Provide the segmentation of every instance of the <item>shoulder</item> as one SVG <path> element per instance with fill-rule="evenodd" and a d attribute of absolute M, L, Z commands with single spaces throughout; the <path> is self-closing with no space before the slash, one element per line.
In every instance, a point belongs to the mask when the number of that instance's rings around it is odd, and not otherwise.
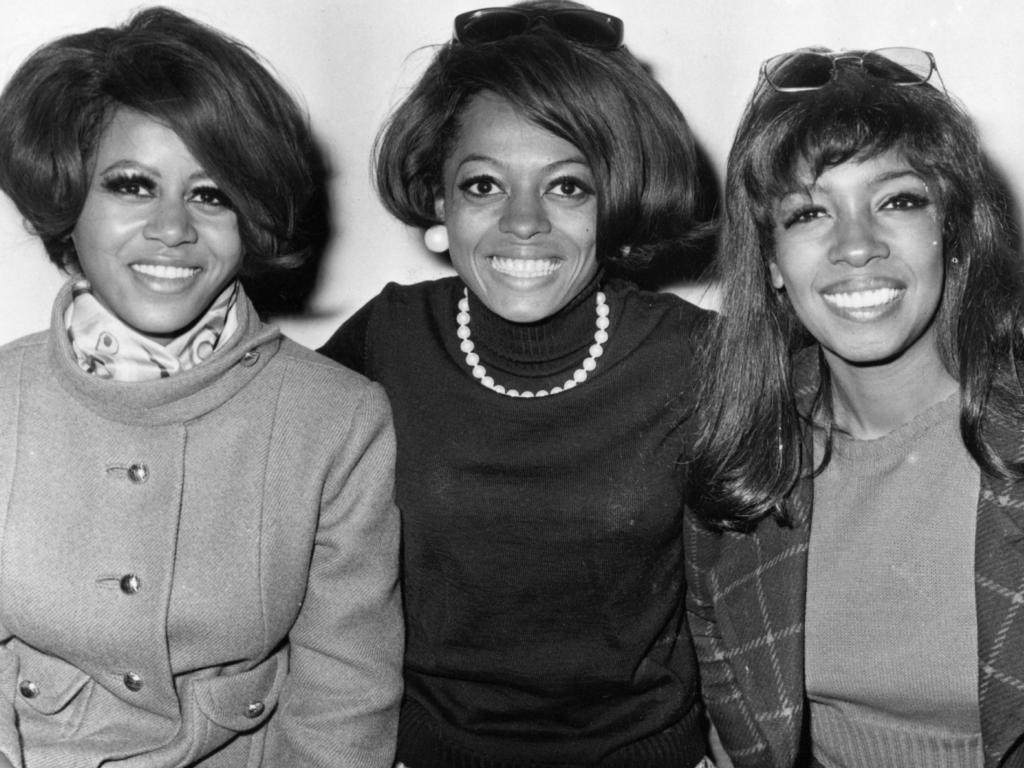
<path fill-rule="evenodd" d="M 607 291 L 621 300 L 626 314 L 645 317 L 653 321 L 673 324 L 697 331 L 706 330 L 714 320 L 716 313 L 698 306 L 669 291 L 654 291 L 641 289 L 631 282 L 619 279 L 613 279 L 608 282 Z"/>
<path fill-rule="evenodd" d="M 338 409 L 367 408 L 384 413 L 389 413 L 388 401 L 381 388 L 366 377 L 323 355 L 284 337 L 275 359 L 276 364 L 285 366 L 284 393 L 291 401 L 306 404 L 314 413 L 328 410 L 337 415 Z"/>
<path fill-rule="evenodd" d="M 0 346 L 0 368 L 5 368 L 17 365 L 28 356 L 37 355 L 44 355 L 47 346 L 49 331 L 41 331 L 17 339 Z"/>
<path fill-rule="evenodd" d="M 707 334 L 716 316 L 713 312 L 701 308 L 672 293 L 644 290 L 626 281 L 614 279 L 608 282 L 606 289 L 613 307 L 612 326 L 616 325 L 615 307 L 621 312 L 619 323 L 626 345 L 635 349 L 658 349 L 660 355 L 666 355 L 665 363 L 674 358 L 684 361 L 688 367 L 701 341 Z"/>
<path fill-rule="evenodd" d="M 462 284 L 456 276 L 410 284 L 388 283 L 377 296 L 370 300 L 364 308 L 371 308 L 377 313 L 428 312 L 440 306 L 447 306 L 458 295 Z"/>

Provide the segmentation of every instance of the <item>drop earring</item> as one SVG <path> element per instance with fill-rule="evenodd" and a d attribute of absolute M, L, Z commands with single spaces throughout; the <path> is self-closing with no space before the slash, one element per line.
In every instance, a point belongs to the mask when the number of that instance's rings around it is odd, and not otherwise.
<path fill-rule="evenodd" d="M 437 224 L 425 230 L 423 236 L 424 242 L 428 250 L 435 253 L 443 253 L 447 251 L 449 247 L 449 240 L 447 230 L 444 224 Z"/>

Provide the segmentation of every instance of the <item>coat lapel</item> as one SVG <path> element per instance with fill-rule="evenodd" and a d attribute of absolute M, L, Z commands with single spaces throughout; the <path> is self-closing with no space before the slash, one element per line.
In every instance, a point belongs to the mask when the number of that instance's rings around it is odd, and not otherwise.
<path fill-rule="evenodd" d="M 1024 767 L 1024 745 L 1016 744 L 1024 732 L 1024 481 L 1002 480 L 983 474 L 978 509 L 975 558 L 975 586 L 978 618 L 979 700 L 986 768 L 1001 766 Z M 1024 452 L 1019 428 L 993 419 L 988 436 L 1001 455 L 1014 457 L 1019 461 Z"/>

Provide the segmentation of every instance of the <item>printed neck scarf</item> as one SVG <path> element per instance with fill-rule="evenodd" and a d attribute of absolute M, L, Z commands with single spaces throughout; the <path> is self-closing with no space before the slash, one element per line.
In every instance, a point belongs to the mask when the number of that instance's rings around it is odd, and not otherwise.
<path fill-rule="evenodd" d="M 238 327 L 236 303 L 239 283 L 233 282 L 220 294 L 206 313 L 185 333 L 165 345 L 152 340 L 129 327 L 101 304 L 94 296 L 87 280 L 75 281 L 72 290 L 72 301 L 65 314 L 65 324 L 77 362 L 83 371 L 101 378 L 124 382 L 140 382 L 161 379 L 195 367 L 211 357 L 221 343 L 226 341 Z"/>

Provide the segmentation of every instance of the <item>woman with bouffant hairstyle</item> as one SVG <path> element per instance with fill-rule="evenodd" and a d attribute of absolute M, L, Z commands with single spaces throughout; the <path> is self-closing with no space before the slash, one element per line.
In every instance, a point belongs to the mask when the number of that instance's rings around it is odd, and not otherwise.
<path fill-rule="evenodd" d="M 426 247 L 449 257 L 457 275 L 414 285 L 389 285 L 341 327 L 320 351 L 383 384 L 393 404 L 399 449 L 395 491 L 403 516 L 403 581 L 408 637 L 397 757 L 410 768 L 524 768 L 538 765 L 693 768 L 706 758 L 692 645 L 684 622 L 681 530 L 686 481 L 679 469 L 692 435 L 694 359 L 693 346 L 709 315 L 673 295 L 639 289 L 628 271 L 653 259 L 685 261 L 703 233 L 696 210 L 700 177 L 693 138 L 680 109 L 624 44 L 621 19 L 577 3 L 546 0 L 467 11 L 454 19 L 454 32 L 379 133 L 375 165 L 380 199 L 402 222 L 422 229 Z"/>
<path fill-rule="evenodd" d="M 303 112 L 253 52 L 235 40 L 174 11 L 154 7 L 118 26 L 62 37 L 31 54 L 0 93 L 0 183 L 69 281 L 55 299 L 50 329 L 0 347 L 0 753 L 14 766 L 334 766 L 392 766 L 403 638 L 397 579 L 398 515 L 393 503 L 394 442 L 388 403 L 380 387 L 299 346 L 260 320 L 243 286 L 302 263 L 310 251 L 312 197 L 317 176 L 313 141 Z"/>

